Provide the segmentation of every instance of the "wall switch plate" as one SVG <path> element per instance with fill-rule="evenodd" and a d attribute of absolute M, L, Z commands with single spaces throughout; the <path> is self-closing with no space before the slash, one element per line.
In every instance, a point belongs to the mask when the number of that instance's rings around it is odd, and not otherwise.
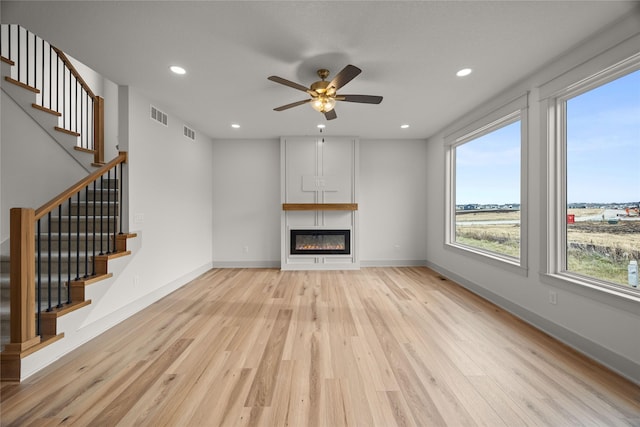
<path fill-rule="evenodd" d="M 144 215 L 143 213 L 139 213 L 134 215 L 134 222 L 139 224 L 144 222 Z"/>
<path fill-rule="evenodd" d="M 549 291 L 549 296 L 548 296 L 550 304 L 555 305 L 557 304 L 557 292 L 555 291 Z"/>

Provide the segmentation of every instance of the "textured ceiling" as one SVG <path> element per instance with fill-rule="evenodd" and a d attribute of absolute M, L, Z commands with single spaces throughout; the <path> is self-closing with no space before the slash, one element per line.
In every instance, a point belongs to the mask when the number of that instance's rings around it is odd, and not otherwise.
<path fill-rule="evenodd" d="M 283 135 L 317 135 L 316 124 L 326 122 L 328 135 L 357 135 L 363 138 L 427 138 L 456 118 L 522 79 L 593 34 L 630 13 L 639 14 L 638 2 L 624 1 L 236 1 L 98 1 L 68 2 L 2 1 L 1 10 L 2 23 L 20 23 L 118 84 L 128 85 L 212 138 L 273 138 Z M 347 64 L 354 64 L 364 71 L 340 93 L 383 95 L 382 105 L 337 103 L 338 119 L 328 122 L 307 104 L 280 113 L 272 108 L 306 98 L 304 93 L 266 80 L 272 74 L 306 85 L 317 80 L 316 68 L 329 68 L 335 74 Z M 188 69 L 185 76 L 174 76 L 167 68 L 176 63 Z M 468 78 L 456 78 L 455 71 L 466 66 L 475 70 Z M 240 130 L 229 127 L 234 122 L 241 124 Z M 410 129 L 399 129 L 402 123 L 410 123 Z"/>

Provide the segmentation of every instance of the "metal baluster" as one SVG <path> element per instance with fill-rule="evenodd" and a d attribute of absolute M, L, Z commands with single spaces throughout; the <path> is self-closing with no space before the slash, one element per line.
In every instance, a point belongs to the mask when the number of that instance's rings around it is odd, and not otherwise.
<path fill-rule="evenodd" d="M 86 134 L 84 128 L 85 119 L 84 116 L 84 90 L 81 91 L 80 102 L 80 106 L 81 112 L 80 116 L 81 120 L 80 126 L 81 130 L 81 145 L 86 148 L 89 148 L 87 143 L 85 146 L 85 142 Z"/>
<path fill-rule="evenodd" d="M 119 166 L 119 175 L 118 190 L 117 201 L 119 209 L 119 234 L 122 235 L 123 233 L 122 229 L 123 217 L 122 191 L 122 189 L 123 163 L 120 163 Z"/>
<path fill-rule="evenodd" d="M 21 62 L 22 62 L 20 58 L 21 54 L 20 43 L 21 45 L 20 28 L 18 25 L 17 30 L 17 60 L 16 58 L 17 66 L 17 80 L 19 81 L 21 78 Z"/>
<path fill-rule="evenodd" d="M 85 188 L 85 223 L 87 227 L 84 234 L 85 240 L 85 273 L 84 278 L 89 277 L 89 268 L 88 264 L 89 260 L 89 251 L 88 247 L 89 241 L 88 237 L 89 235 L 88 229 L 89 217 L 88 195 L 89 189 L 89 184 Z"/>
<path fill-rule="evenodd" d="M 91 135 L 94 135 L 95 131 L 94 132 L 95 126 L 95 114 L 93 114 L 95 107 L 95 102 L 93 98 L 91 98 Z M 92 137 L 92 146 L 91 148 L 95 150 L 95 141 Z"/>
<path fill-rule="evenodd" d="M 62 111 L 60 111 L 63 115 L 63 127 L 66 127 L 66 119 L 67 121 L 65 109 L 66 105 L 66 70 L 63 63 L 62 65 L 61 60 L 58 56 L 59 65 L 61 64 L 62 66 L 62 70 L 63 76 L 62 80 L 63 84 L 62 99 Z"/>
<path fill-rule="evenodd" d="M 46 311 L 48 312 L 52 310 L 52 293 L 51 270 L 52 265 L 51 234 L 51 211 L 47 215 L 47 253 L 48 251 L 47 257 L 48 261 L 47 270 L 47 293 L 48 291 L 47 300 L 47 307 Z"/>
<path fill-rule="evenodd" d="M 49 78 L 48 82 L 49 86 L 49 108 L 53 110 L 52 97 L 53 90 L 52 67 L 52 49 L 50 45 L 49 44 L 50 49 L 49 50 Z"/>
<path fill-rule="evenodd" d="M 41 39 L 41 57 L 42 55 L 41 62 L 42 65 L 41 70 L 41 103 L 44 107 L 45 103 L 45 86 L 44 82 L 45 68 L 45 60 L 44 39 Z"/>
<path fill-rule="evenodd" d="M 107 198 L 107 233 L 108 237 L 107 244 L 107 254 L 111 253 L 111 221 L 110 217 L 111 213 L 110 211 L 111 179 L 111 169 L 109 169 L 107 173 L 107 183 L 108 187 Z M 114 237 L 115 239 L 115 232 Z"/>
<path fill-rule="evenodd" d="M 92 211 L 93 215 L 92 222 L 92 235 L 93 239 L 92 248 L 92 276 L 96 275 L 95 267 L 96 245 L 96 213 L 97 215 L 96 206 L 96 184 L 97 180 L 93 180 L 93 190 Z"/>
<path fill-rule="evenodd" d="M 100 244 L 100 255 L 104 255 L 103 246 L 103 206 L 104 184 L 104 176 L 103 174 L 100 178 L 100 237 L 101 235 Z"/>
<path fill-rule="evenodd" d="M 58 303 L 57 307 L 60 308 L 63 306 L 62 301 L 62 271 L 61 273 L 62 267 L 62 236 L 60 224 L 60 220 L 62 217 L 62 203 L 58 207 L 58 267 Z"/>
<path fill-rule="evenodd" d="M 79 112 L 78 103 L 78 89 L 79 83 L 75 75 L 74 78 L 76 80 L 75 89 L 75 95 L 74 99 L 75 109 L 75 126 L 74 128 L 75 132 L 78 132 L 78 116 Z M 82 141 L 81 139 L 80 145 L 82 146 Z"/>
<path fill-rule="evenodd" d="M 36 87 L 37 83 L 37 37 L 34 32 L 33 37 L 33 49 L 34 47 L 33 56 L 33 71 L 34 69 L 33 76 L 34 80 L 33 81 L 33 87 Z M 27 42 L 27 46 L 28 48 L 28 44 Z"/>
<path fill-rule="evenodd" d="M 41 289 L 42 285 L 41 280 L 42 276 L 41 271 L 41 219 L 37 219 L 37 252 L 36 275 L 37 275 L 36 298 L 36 309 L 37 313 L 36 320 L 36 335 L 40 335 L 41 325 L 41 306 L 40 302 L 41 298 Z"/>
<path fill-rule="evenodd" d="M 77 248 L 76 249 L 76 280 L 80 280 L 80 191 L 78 191 L 77 196 L 76 219 L 77 223 L 76 238 L 77 239 L 76 244 Z"/>
<path fill-rule="evenodd" d="M 71 256 L 72 248 L 72 241 L 71 237 L 72 233 L 71 225 L 72 213 L 72 197 L 69 197 L 68 202 L 68 212 L 67 219 L 68 225 L 67 230 L 68 252 L 67 269 L 68 299 L 68 303 L 71 304 L 71 295 L 70 291 L 71 285 L 71 274 L 72 270 L 71 265 L 72 254 Z M 60 217 L 60 228 L 62 226 Z"/>

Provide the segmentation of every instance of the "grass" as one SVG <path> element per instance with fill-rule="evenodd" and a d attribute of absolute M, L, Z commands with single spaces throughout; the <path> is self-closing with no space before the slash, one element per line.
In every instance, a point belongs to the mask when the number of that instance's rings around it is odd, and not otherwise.
<path fill-rule="evenodd" d="M 462 244 L 493 252 L 500 254 L 519 258 L 520 252 L 520 229 L 519 225 L 468 225 L 466 226 L 460 226 L 456 227 L 456 242 Z"/>
<path fill-rule="evenodd" d="M 567 255 L 567 271 L 622 285 L 627 285 L 627 265 L 631 259 L 640 260 L 640 221 L 623 221 L 614 225 L 601 221 L 584 221 L 568 226 L 567 237 L 569 248 Z M 468 213 L 456 216 L 456 242 L 468 246 L 500 254 L 518 258 L 520 250 L 520 224 L 482 224 L 486 222 L 519 219 L 519 212 L 510 211 L 508 212 L 486 212 Z M 576 209 L 574 214 L 578 217 L 594 217 L 601 213 L 602 209 Z"/>
<path fill-rule="evenodd" d="M 570 249 L 567 254 L 567 270 L 575 273 L 622 285 L 628 285 L 627 268 L 627 262 L 623 261 L 617 261 L 613 260 L 608 257 L 596 252 L 592 252 L 581 250 Z"/>

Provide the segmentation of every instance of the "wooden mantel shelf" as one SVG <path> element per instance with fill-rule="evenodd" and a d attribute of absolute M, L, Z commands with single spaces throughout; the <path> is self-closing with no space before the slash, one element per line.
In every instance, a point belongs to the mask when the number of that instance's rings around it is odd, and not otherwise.
<path fill-rule="evenodd" d="M 342 210 L 351 211 L 358 210 L 358 203 L 326 203 L 322 204 L 306 203 L 283 203 L 282 209 L 286 211 L 300 211 L 323 210 Z"/>

